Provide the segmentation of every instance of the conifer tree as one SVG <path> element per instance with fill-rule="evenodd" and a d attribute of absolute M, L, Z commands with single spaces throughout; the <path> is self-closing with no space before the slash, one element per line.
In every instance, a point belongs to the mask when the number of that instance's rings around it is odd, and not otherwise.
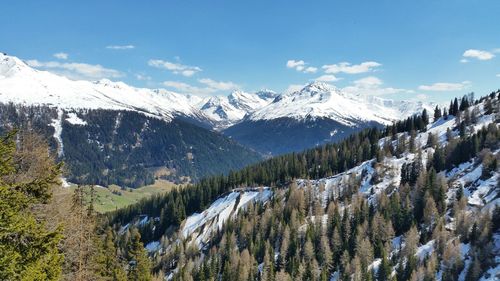
<path fill-rule="evenodd" d="M 128 243 L 128 250 L 127 254 L 128 258 L 128 271 L 127 275 L 129 280 L 146 281 L 153 280 L 150 271 L 150 263 L 143 245 L 140 240 L 141 238 L 140 234 L 136 228 L 132 228 L 131 237 Z"/>
<path fill-rule="evenodd" d="M 382 261 L 381 262 L 378 269 L 377 276 L 377 280 L 380 281 L 387 281 L 391 280 L 392 268 L 390 264 L 390 262 L 387 258 L 385 251 L 386 250 L 383 250 L 381 256 Z"/>
<path fill-rule="evenodd" d="M 97 244 L 98 248 L 98 253 L 95 258 L 97 263 L 96 270 L 98 274 L 103 280 L 122 281 L 126 281 L 127 279 L 125 272 L 119 263 L 117 256 L 117 252 L 114 241 L 114 235 L 112 230 L 109 226 L 105 231 L 103 239 L 97 239 L 101 243 Z"/>
<path fill-rule="evenodd" d="M 434 112 L 434 121 L 435 121 L 442 117 L 442 113 L 439 107 L 436 105 Z"/>
<path fill-rule="evenodd" d="M 31 209 L 32 205 L 47 203 L 52 194 L 51 187 L 56 183 L 60 170 L 60 165 L 54 164 L 53 160 L 47 161 L 45 167 L 33 177 L 21 182 L 17 176 L 19 167 L 15 165 L 16 160 L 16 144 L 14 140 L 17 132 L 13 131 L 0 139 L 0 219 L 0 257 L 0 280 L 59 280 L 61 275 L 61 268 L 63 256 L 58 247 L 61 240 L 61 228 L 53 231 L 46 228 L 44 220 L 36 219 Z M 48 156 L 48 146 L 44 146 L 44 154 L 35 156 L 34 161 Z M 24 163 L 29 166 L 35 162 Z M 23 145 L 22 141 L 19 145 Z"/>

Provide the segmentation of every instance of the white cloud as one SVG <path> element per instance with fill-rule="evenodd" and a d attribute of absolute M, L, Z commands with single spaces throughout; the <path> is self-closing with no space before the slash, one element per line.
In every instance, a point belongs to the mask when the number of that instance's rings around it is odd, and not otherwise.
<path fill-rule="evenodd" d="M 203 87 L 194 86 L 183 82 L 175 81 L 164 81 L 162 84 L 167 87 L 172 88 L 180 92 L 186 94 L 203 95 L 208 95 L 222 91 L 227 91 L 232 90 L 239 89 L 239 85 L 229 81 L 228 82 L 216 81 L 212 79 L 208 78 L 203 78 L 198 80 L 199 83 L 203 85 Z"/>
<path fill-rule="evenodd" d="M 470 81 L 462 81 L 464 82 L 456 83 L 451 83 L 441 82 L 435 83 L 431 85 L 421 85 L 418 87 L 420 90 L 427 91 L 459 91 L 463 90 L 468 87 L 471 83 Z"/>
<path fill-rule="evenodd" d="M 197 81 L 213 89 L 218 90 L 224 91 L 238 89 L 239 87 L 238 85 L 234 83 L 229 81 L 227 82 L 217 81 L 207 78 L 202 78 Z"/>
<path fill-rule="evenodd" d="M 37 60 L 30 60 L 26 62 L 31 66 L 37 68 L 43 69 L 50 70 L 54 72 L 65 76 L 72 79 L 76 79 L 93 80 L 105 78 L 117 78 L 122 77 L 125 75 L 119 71 L 114 69 L 106 68 L 98 64 L 94 65 L 85 63 L 63 63 L 55 61 L 42 62 Z"/>
<path fill-rule="evenodd" d="M 133 45 L 110 45 L 106 46 L 106 49 L 119 50 L 126 50 L 135 49 L 135 46 Z"/>
<path fill-rule="evenodd" d="M 497 76 L 495 77 L 500 77 L 500 73 L 495 75 Z"/>
<path fill-rule="evenodd" d="M 306 73 L 316 73 L 318 69 L 315 67 L 310 67 L 312 66 L 308 67 L 303 71 Z"/>
<path fill-rule="evenodd" d="M 288 69 L 289 68 L 293 68 L 302 67 L 305 65 L 305 62 L 302 60 L 297 61 L 295 60 L 288 60 L 286 65 Z"/>
<path fill-rule="evenodd" d="M 382 80 L 381 80 L 378 78 L 373 76 L 369 76 L 361 79 L 356 80 L 353 82 L 356 86 L 363 87 L 377 87 L 383 84 Z"/>
<path fill-rule="evenodd" d="M 63 52 L 61 52 L 53 54 L 54 57 L 58 59 L 64 60 L 68 59 L 69 55 L 68 54 Z"/>
<path fill-rule="evenodd" d="M 463 54 L 463 57 L 470 58 L 474 58 L 480 60 L 489 60 L 496 56 L 492 53 L 488 51 L 473 49 L 468 49 L 470 50 L 466 50 Z"/>
<path fill-rule="evenodd" d="M 181 82 L 175 81 L 164 81 L 162 84 L 167 87 L 173 88 L 174 89 L 182 93 L 198 95 L 207 95 L 215 92 L 215 90 L 211 88 L 205 87 L 204 88 L 200 87 L 193 86 L 189 84 Z"/>
<path fill-rule="evenodd" d="M 316 73 L 318 69 L 317 67 L 309 66 L 305 66 L 308 64 L 302 60 L 288 60 L 286 64 L 286 67 L 291 69 L 295 69 L 297 71 L 305 73 Z"/>
<path fill-rule="evenodd" d="M 317 81 L 326 82 L 331 82 L 340 80 L 341 79 L 336 77 L 336 76 L 330 74 L 327 74 L 323 75 L 313 80 Z"/>
<path fill-rule="evenodd" d="M 463 63 L 468 63 L 469 61 L 470 60 L 463 58 L 465 59 L 461 59 L 460 62 Z"/>
<path fill-rule="evenodd" d="M 175 74 L 180 74 L 184 76 L 189 77 L 203 70 L 200 67 L 194 66 L 183 65 L 183 64 L 166 61 L 158 59 L 152 59 L 148 61 L 148 65 L 154 67 L 168 70 Z"/>
<path fill-rule="evenodd" d="M 151 77 L 143 74 L 135 74 L 136 79 L 142 81 L 151 81 L 152 79 Z"/>
<path fill-rule="evenodd" d="M 416 97 L 417 100 L 421 100 L 423 101 L 428 99 L 428 96 L 424 94 L 418 94 Z"/>
<path fill-rule="evenodd" d="M 383 95 L 401 93 L 413 93 L 413 91 L 405 89 L 388 87 L 383 87 L 383 81 L 378 78 L 373 76 L 369 76 L 361 79 L 355 80 L 351 85 L 342 89 L 347 93 L 357 95 Z"/>
<path fill-rule="evenodd" d="M 371 71 L 375 68 L 381 66 L 381 64 L 377 62 L 373 61 L 368 61 L 366 62 L 362 62 L 361 64 L 353 65 L 351 63 L 347 62 L 343 62 L 336 64 L 327 65 L 323 65 L 322 67 L 327 74 L 334 74 L 341 73 L 352 74 L 356 74 L 363 73 Z"/>

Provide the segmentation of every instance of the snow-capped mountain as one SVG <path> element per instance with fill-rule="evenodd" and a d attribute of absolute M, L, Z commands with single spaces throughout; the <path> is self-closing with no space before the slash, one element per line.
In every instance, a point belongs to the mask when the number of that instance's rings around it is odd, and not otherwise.
<path fill-rule="evenodd" d="M 386 125 L 420 112 L 425 108 L 429 111 L 436 105 L 410 101 L 393 101 L 374 96 L 349 95 L 328 84 L 320 82 L 312 82 L 299 91 L 279 95 L 272 102 L 248 115 L 241 121 L 225 130 L 225 134 L 244 144 L 264 153 L 277 154 L 300 150 L 327 142 L 339 140 L 358 130 L 368 127 Z"/>
<path fill-rule="evenodd" d="M 34 69 L 18 58 L 0 53 L 0 102 L 6 103 L 10 102 L 27 105 L 42 105 L 67 109 L 100 109 L 136 111 L 151 116 L 158 117 L 167 121 L 171 120 L 176 116 L 185 116 L 200 120 L 207 119 L 200 111 L 191 105 L 193 99 L 180 94 L 162 89 L 135 88 L 122 82 L 113 82 L 105 79 L 93 82 L 87 81 L 76 81 L 48 72 Z"/>
<path fill-rule="evenodd" d="M 364 97 L 360 96 L 350 96 L 338 89 L 328 84 L 321 82 L 314 82 L 307 85 L 299 91 L 280 95 L 273 102 L 250 115 L 249 119 L 254 121 L 259 120 L 269 120 L 281 118 L 293 118 L 299 120 L 307 119 L 324 118 L 335 120 L 342 124 L 349 126 L 354 126 L 361 122 L 368 121 L 372 121 L 383 124 L 389 124 L 396 120 L 404 118 L 424 109 L 424 103 L 404 101 L 398 101 L 388 100 L 373 96 Z"/>
<path fill-rule="evenodd" d="M 255 111 L 264 107 L 274 99 L 276 95 L 273 91 L 265 90 L 264 91 L 260 91 L 254 94 L 241 91 L 234 91 L 226 97 L 217 96 L 207 99 L 204 104 L 201 105 L 200 110 L 216 124 L 216 129 L 226 128 L 242 120 L 247 115 Z"/>
<path fill-rule="evenodd" d="M 409 101 L 394 101 L 375 97 L 347 94 L 329 84 L 318 82 L 311 83 L 299 91 L 279 95 L 269 90 L 264 90 L 254 93 L 235 91 L 227 96 L 204 97 L 188 94 L 180 94 L 163 89 L 150 89 L 133 87 L 122 82 L 113 82 L 106 79 L 94 82 L 86 81 L 76 81 L 50 72 L 37 70 L 16 57 L 0 54 L 0 103 L 10 103 L 28 105 L 40 105 L 72 111 L 95 109 L 132 111 L 169 122 L 176 118 L 181 118 L 203 127 L 220 130 L 237 141 L 261 152 L 275 154 L 300 150 L 326 142 L 336 141 L 357 130 L 371 126 L 381 126 L 411 115 L 425 108 L 431 109 L 427 104 Z"/>
<path fill-rule="evenodd" d="M 194 180 L 208 175 L 224 173 L 238 166 L 242 167 L 261 159 L 259 154 L 218 133 L 211 131 L 213 124 L 202 112 L 190 104 L 203 101 L 199 97 L 183 95 L 161 89 L 149 89 L 132 87 L 122 82 L 112 82 L 106 79 L 94 82 L 84 81 L 76 81 L 48 72 L 34 69 L 18 58 L 0 54 L 0 133 L 15 128 L 32 128 L 47 138 L 59 158 L 65 162 L 66 178 L 73 183 L 106 185 L 117 184 L 121 186 L 136 187 L 150 184 L 154 181 L 156 170 L 170 171 L 162 176 L 174 180 L 181 180 L 186 176 Z"/>

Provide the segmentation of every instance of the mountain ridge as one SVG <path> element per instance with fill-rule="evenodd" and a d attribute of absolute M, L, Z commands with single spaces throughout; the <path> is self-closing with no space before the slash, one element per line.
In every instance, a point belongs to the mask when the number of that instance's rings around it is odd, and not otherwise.
<path fill-rule="evenodd" d="M 431 109 L 431 105 L 423 102 L 401 101 L 390 100 L 375 96 L 350 95 L 324 82 L 311 82 L 298 91 L 280 94 L 266 89 L 252 93 L 236 90 L 225 96 L 202 97 L 191 94 L 181 94 L 163 89 L 136 88 L 123 82 L 114 82 L 107 79 L 96 81 L 72 80 L 50 72 L 35 69 L 17 57 L 0 54 L 0 101 L 18 103 L 28 105 L 44 105 L 75 109 L 93 109 L 132 110 L 168 121 L 178 116 L 182 116 L 194 119 L 216 130 L 222 130 L 241 122 L 285 118 L 301 119 L 328 118 L 348 126 L 354 126 L 357 121 L 373 121 L 384 125 L 411 115 L 425 108 Z"/>

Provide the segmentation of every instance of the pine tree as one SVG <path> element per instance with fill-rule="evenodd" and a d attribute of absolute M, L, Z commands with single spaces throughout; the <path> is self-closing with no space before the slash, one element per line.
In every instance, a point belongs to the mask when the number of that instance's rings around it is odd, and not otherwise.
<path fill-rule="evenodd" d="M 465 280 L 468 281 L 472 281 L 479 280 L 480 277 L 482 272 L 481 265 L 480 261 L 476 254 L 474 254 L 473 260 L 470 266 L 469 267 Z"/>
<path fill-rule="evenodd" d="M 390 277 L 392 273 L 392 268 L 388 259 L 387 258 L 385 251 L 386 250 L 383 250 L 381 256 L 382 260 L 379 266 L 379 268 L 377 274 L 377 280 L 380 281 L 388 281 L 392 279 Z"/>
<path fill-rule="evenodd" d="M 280 269 L 285 269 L 288 263 L 288 259 L 290 240 L 290 232 L 289 227 L 287 224 L 283 233 L 280 249 L 280 257 L 279 261 Z"/>
<path fill-rule="evenodd" d="M 36 219 L 30 208 L 35 204 L 46 203 L 52 194 L 51 189 L 52 185 L 56 183 L 60 169 L 60 165 L 53 164 L 53 160 L 48 161 L 44 169 L 39 173 L 25 181 L 20 181 L 16 175 L 18 171 L 14 163 L 20 159 L 16 159 L 16 145 L 14 141 L 16 135 L 15 131 L 8 134 L 0 140 L 0 219 L 0 257 L 0 280 L 59 280 L 61 275 L 61 268 L 63 256 L 58 247 L 61 240 L 61 229 L 50 230 L 45 227 L 45 220 Z M 48 155 L 48 146 L 44 146 L 44 154 L 37 156 L 33 159 L 42 159 Z M 30 162 L 24 164 L 31 166 Z M 22 148 L 23 143 L 19 144 Z"/>
<path fill-rule="evenodd" d="M 429 124 L 429 116 L 426 109 L 423 109 L 421 117 L 424 124 L 425 125 Z"/>
<path fill-rule="evenodd" d="M 77 186 L 73 192 L 70 212 L 67 216 L 66 223 L 66 227 L 70 228 L 70 231 L 65 232 L 64 246 L 66 250 L 65 267 L 65 271 L 68 271 L 68 277 L 74 280 L 81 281 L 94 279 L 96 274 L 94 271 L 95 263 L 95 257 L 97 253 L 97 249 L 95 244 L 97 239 L 95 225 L 96 227 L 95 214 L 92 212 L 93 208 L 91 202 L 87 200 L 93 196 L 89 194 L 90 190 L 88 186 Z"/>
<path fill-rule="evenodd" d="M 128 271 L 127 275 L 129 280 L 146 281 L 153 280 L 150 271 L 150 263 L 143 245 L 140 240 L 141 238 L 140 234 L 136 228 L 132 228 L 131 237 L 128 243 L 128 251 L 127 253 L 129 265 L 128 266 Z"/>
<path fill-rule="evenodd" d="M 442 113 L 438 106 L 436 105 L 434 112 L 434 121 L 435 121 L 442 117 Z"/>
<path fill-rule="evenodd" d="M 102 239 L 98 239 L 98 253 L 96 256 L 96 269 L 99 275 L 105 280 L 122 281 L 126 281 L 127 277 L 125 272 L 119 263 L 117 256 L 117 252 L 114 241 L 114 235 L 112 230 L 109 226 L 105 231 Z"/>

